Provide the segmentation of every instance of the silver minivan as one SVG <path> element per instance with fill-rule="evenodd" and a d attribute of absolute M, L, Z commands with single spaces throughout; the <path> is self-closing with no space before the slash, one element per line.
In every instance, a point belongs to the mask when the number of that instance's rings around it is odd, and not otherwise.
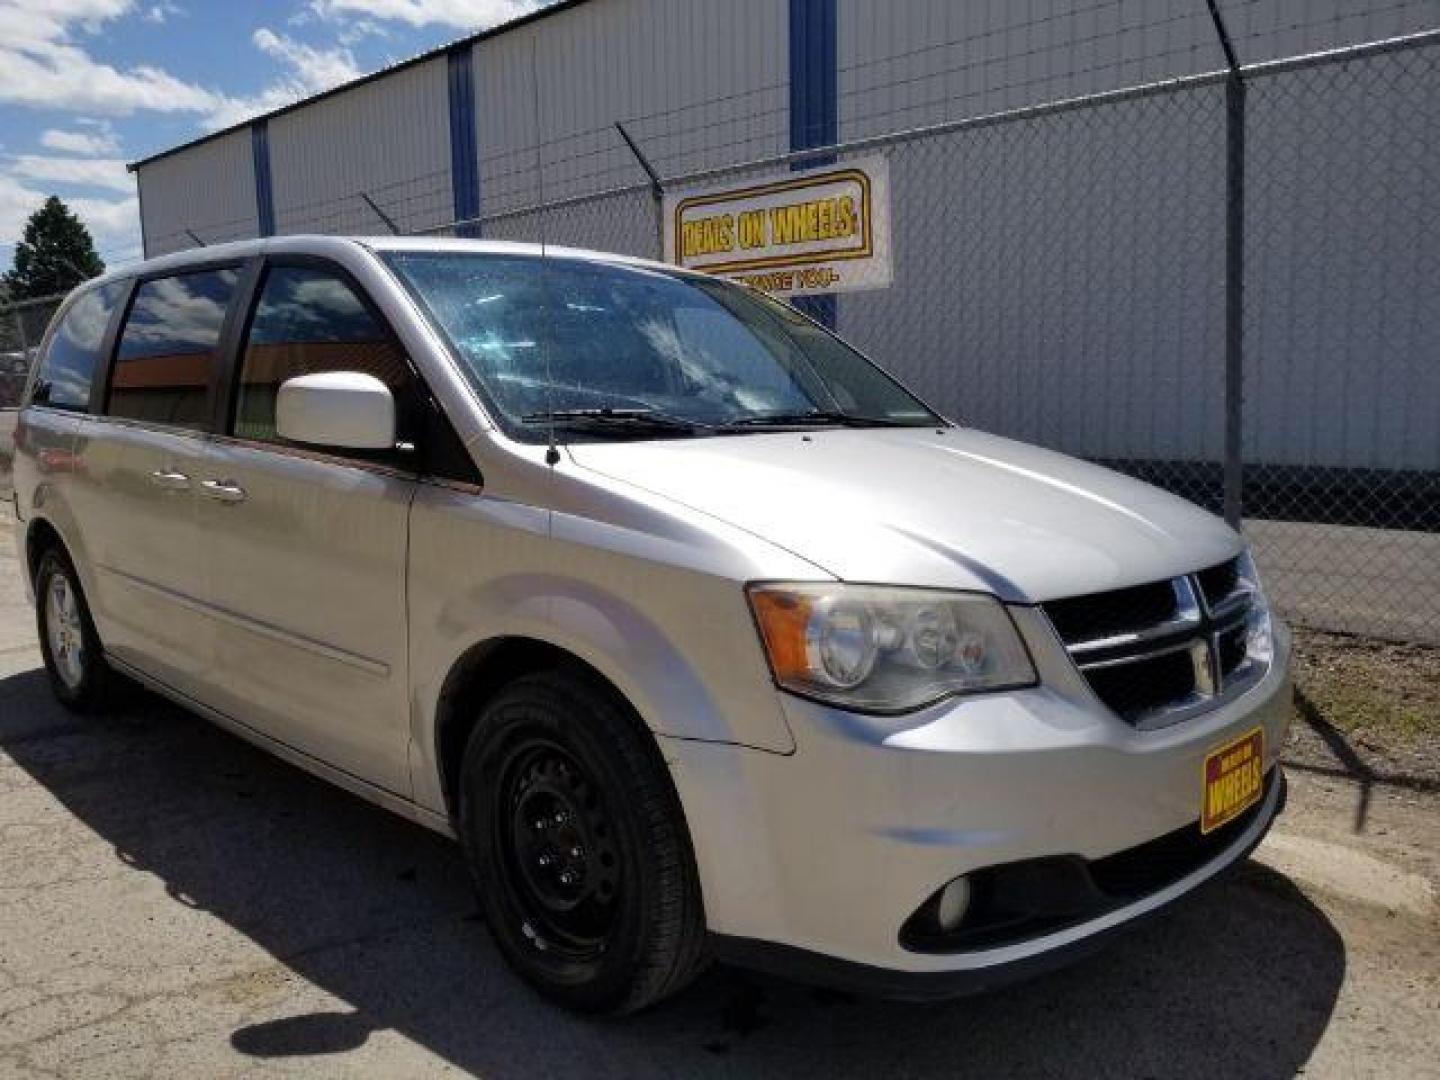
<path fill-rule="evenodd" d="M 1067 961 L 1238 863 L 1260 841 L 1284 802 L 1278 755 L 1289 716 L 1289 634 L 1271 615 L 1242 538 L 1198 507 L 1103 468 L 957 425 L 793 307 L 723 280 L 621 256 L 463 240 L 288 237 L 218 246 L 153 260 L 82 285 L 56 316 L 28 386 L 16 436 L 16 537 L 34 590 L 43 655 L 57 697 L 73 710 L 101 710 L 117 689 L 135 681 L 355 793 L 460 840 L 497 947 L 526 981 L 572 1009 L 629 1012 L 675 991 L 713 958 L 820 982 L 913 999 L 981 989 Z"/>

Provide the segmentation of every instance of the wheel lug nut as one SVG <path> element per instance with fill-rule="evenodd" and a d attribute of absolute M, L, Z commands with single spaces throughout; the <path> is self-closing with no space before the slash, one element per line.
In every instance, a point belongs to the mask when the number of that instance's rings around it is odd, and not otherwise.
<path fill-rule="evenodd" d="M 582 857 L 584 851 L 578 846 L 570 848 L 570 854 L 571 858 L 578 859 Z"/>
<path fill-rule="evenodd" d="M 549 867 L 552 863 L 552 857 L 548 854 L 541 854 L 537 860 L 538 865 L 543 868 Z"/>
<path fill-rule="evenodd" d="M 559 879 L 562 885 L 569 886 L 573 884 L 575 880 L 574 874 L 568 871 L 566 871 L 561 873 Z"/>

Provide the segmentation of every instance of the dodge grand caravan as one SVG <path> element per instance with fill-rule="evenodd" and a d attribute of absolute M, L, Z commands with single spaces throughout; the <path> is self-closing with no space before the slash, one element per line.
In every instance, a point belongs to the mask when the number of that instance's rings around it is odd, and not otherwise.
<path fill-rule="evenodd" d="M 710 958 L 906 998 L 982 989 L 1068 960 L 1231 867 L 1261 840 L 1284 801 L 1277 755 L 1288 717 L 1289 635 L 1271 615 L 1242 539 L 1199 508 L 1109 470 L 956 425 L 834 336 L 786 305 L 718 279 L 618 256 L 472 241 L 293 237 L 226 245 L 153 260 L 83 285 L 56 316 L 27 391 L 17 434 L 15 532 L 31 578 L 45 663 L 56 695 L 73 710 L 98 710 L 123 679 L 137 681 L 309 771 L 461 841 L 489 928 L 508 963 L 550 998 L 577 1009 L 623 1013 L 675 992 Z"/>

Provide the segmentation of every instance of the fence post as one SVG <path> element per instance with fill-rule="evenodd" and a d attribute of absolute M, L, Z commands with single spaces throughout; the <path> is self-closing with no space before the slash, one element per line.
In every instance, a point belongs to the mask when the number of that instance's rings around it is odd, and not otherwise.
<path fill-rule="evenodd" d="M 9 310 L 17 332 L 21 354 L 28 363 L 29 359 L 29 346 L 21 306 L 17 304 Z"/>
<path fill-rule="evenodd" d="M 402 232 L 394 220 L 378 206 L 368 193 L 362 191 L 357 194 L 375 215 L 379 217 L 392 235 L 401 235 Z"/>
<path fill-rule="evenodd" d="M 664 261 L 664 219 L 663 206 L 664 192 L 663 183 L 659 175 L 621 122 L 616 120 L 614 126 L 630 150 L 649 179 L 652 196 L 655 204 L 657 235 L 656 260 Z"/>
<path fill-rule="evenodd" d="M 1243 505 L 1244 258 L 1245 223 L 1246 87 L 1236 53 L 1216 0 L 1206 0 L 1230 72 L 1225 82 L 1226 104 L 1226 213 L 1225 316 L 1225 366 L 1224 370 L 1225 434 L 1223 476 L 1223 510 L 1226 523 L 1239 530 Z"/>

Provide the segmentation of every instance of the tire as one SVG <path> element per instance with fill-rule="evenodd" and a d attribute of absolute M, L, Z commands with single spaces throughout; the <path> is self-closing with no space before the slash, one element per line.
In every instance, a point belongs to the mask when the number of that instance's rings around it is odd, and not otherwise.
<path fill-rule="evenodd" d="M 77 713 L 92 714 L 112 705 L 117 695 L 118 678 L 104 659 L 103 649 L 73 564 L 61 548 L 51 547 L 41 556 L 35 578 L 37 627 L 43 659 L 53 693 L 63 706 Z"/>
<path fill-rule="evenodd" d="M 548 999 L 577 1012 L 617 1014 L 635 1012 L 683 988 L 702 966 L 705 921 L 697 875 L 678 799 L 649 734 L 625 704 L 587 680 L 563 671 L 523 676 L 488 701 L 466 747 L 460 782 L 459 829 L 489 930 L 510 967 Z"/>

